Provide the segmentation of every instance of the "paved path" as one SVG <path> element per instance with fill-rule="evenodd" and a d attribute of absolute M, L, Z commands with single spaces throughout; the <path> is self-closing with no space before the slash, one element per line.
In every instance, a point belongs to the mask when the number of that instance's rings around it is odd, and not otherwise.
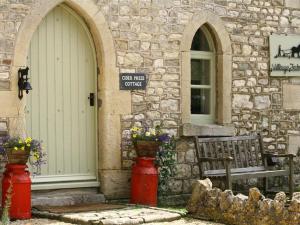
<path fill-rule="evenodd" d="M 187 218 L 182 218 L 183 214 L 179 212 L 172 211 L 158 208 L 144 207 L 138 207 L 130 205 L 125 208 L 102 211 L 98 211 L 75 213 L 62 213 L 58 214 L 46 212 L 37 211 L 33 211 L 33 214 L 38 217 L 46 218 L 48 219 L 37 219 L 18 221 L 11 223 L 11 225 L 69 225 L 73 224 L 90 225 L 171 225 L 223 225 L 221 224 L 198 220 Z"/>
<path fill-rule="evenodd" d="M 146 224 L 148 225 L 222 225 L 222 224 L 205 221 L 192 219 L 187 218 L 183 218 L 183 219 L 176 220 L 171 222 L 167 222 L 151 223 Z M 31 219 L 33 220 L 18 221 L 12 222 L 11 225 L 72 225 L 74 224 L 68 223 L 66 223 L 55 220 L 43 219 Z"/>

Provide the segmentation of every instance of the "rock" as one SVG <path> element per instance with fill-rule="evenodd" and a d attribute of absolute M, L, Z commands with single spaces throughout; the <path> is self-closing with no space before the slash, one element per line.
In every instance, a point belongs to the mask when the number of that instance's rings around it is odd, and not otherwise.
<path fill-rule="evenodd" d="M 240 212 L 244 208 L 246 203 L 248 199 L 248 197 L 242 194 L 237 194 L 237 195 L 233 197 L 232 206 L 231 204 L 230 210 L 236 212 Z"/>
<path fill-rule="evenodd" d="M 256 109 L 265 109 L 269 108 L 271 104 L 270 97 L 271 96 L 255 96 L 254 99 L 254 104 Z"/>
<path fill-rule="evenodd" d="M 242 49 L 243 55 L 247 56 L 250 55 L 251 55 L 252 51 L 252 47 L 249 45 L 243 45 Z"/>
<path fill-rule="evenodd" d="M 5 80 L 9 78 L 9 72 L 0 72 L 0 79 Z"/>
<path fill-rule="evenodd" d="M 6 121 L 0 121 L 0 135 L 7 135 L 8 133 L 8 126 Z"/>
<path fill-rule="evenodd" d="M 300 213 L 300 192 L 295 192 L 293 195 L 292 199 L 290 203 L 290 205 L 288 209 L 291 212 L 295 212 Z"/>
<path fill-rule="evenodd" d="M 276 194 L 274 200 L 280 202 L 284 203 L 285 205 L 286 201 L 286 194 L 283 192 L 279 192 L 277 193 Z"/>
<path fill-rule="evenodd" d="M 216 210 L 219 204 L 219 198 L 220 194 L 222 191 L 218 188 L 213 188 L 212 190 L 208 190 L 207 194 L 208 200 L 204 203 L 207 207 L 213 211 Z"/>
<path fill-rule="evenodd" d="M 233 108 L 243 108 L 252 109 L 253 107 L 253 102 L 250 101 L 250 95 L 234 94 L 233 97 Z"/>
<path fill-rule="evenodd" d="M 176 178 L 190 178 L 191 174 L 191 166 L 187 164 L 177 164 L 176 167 Z"/>
<path fill-rule="evenodd" d="M 177 112 L 179 108 L 179 101 L 174 99 L 170 99 L 166 100 L 162 100 L 161 103 L 161 109 L 164 111 L 171 112 L 169 111 L 176 112 Z"/>
<path fill-rule="evenodd" d="M 271 206 L 272 200 L 270 199 L 263 199 L 263 200 L 259 202 L 259 208 L 262 213 L 266 215 L 268 214 L 271 208 Z"/>
<path fill-rule="evenodd" d="M 224 192 L 220 193 L 220 207 L 221 211 L 225 211 L 230 208 L 231 205 L 233 201 L 233 196 L 234 198 L 233 192 L 230 190 L 225 190 Z"/>
<path fill-rule="evenodd" d="M 136 53 L 127 53 L 124 57 L 124 66 L 141 66 L 143 62 L 143 58 L 140 54 Z"/>
<path fill-rule="evenodd" d="M 206 197 L 207 191 L 211 190 L 212 188 L 212 183 L 208 178 L 204 180 L 198 180 L 193 183 L 192 188 L 192 194 L 190 199 L 188 202 L 187 207 L 187 211 L 190 213 L 194 213 L 197 211 L 200 200 L 204 200 Z"/>
<path fill-rule="evenodd" d="M 258 188 L 254 187 L 255 188 L 251 188 L 249 191 L 249 197 L 248 201 L 251 202 L 257 202 L 263 199 L 264 199 L 264 197 L 260 192 Z"/>
<path fill-rule="evenodd" d="M 294 192 L 293 195 L 292 200 L 296 200 L 300 201 L 300 192 Z"/>

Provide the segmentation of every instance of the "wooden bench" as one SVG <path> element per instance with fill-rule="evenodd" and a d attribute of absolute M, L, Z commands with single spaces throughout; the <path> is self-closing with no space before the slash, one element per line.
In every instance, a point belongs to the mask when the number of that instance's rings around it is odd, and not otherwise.
<path fill-rule="evenodd" d="M 218 178 L 216 179 L 225 178 L 226 180 L 226 189 L 232 189 L 232 181 L 240 179 L 257 178 L 264 178 L 264 188 L 267 192 L 267 177 L 280 176 L 289 176 L 289 188 L 290 196 L 292 196 L 294 184 L 293 183 L 293 157 L 296 155 L 290 154 L 275 154 L 264 152 L 262 139 L 260 135 L 254 135 L 252 136 L 215 137 L 209 138 L 195 137 L 196 155 L 198 163 L 200 175 L 200 178 Z M 289 170 L 269 170 L 267 163 L 267 157 L 284 157 L 288 158 L 289 166 Z"/>

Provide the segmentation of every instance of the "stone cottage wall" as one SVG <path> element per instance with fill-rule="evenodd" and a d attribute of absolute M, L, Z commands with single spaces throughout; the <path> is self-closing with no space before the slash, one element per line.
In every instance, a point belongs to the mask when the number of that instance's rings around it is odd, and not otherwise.
<path fill-rule="evenodd" d="M 146 91 L 131 91 L 132 114 L 120 116 L 121 125 L 122 145 L 120 152 L 122 156 L 122 166 L 124 170 L 129 169 L 135 154 L 128 141 L 129 129 L 133 125 L 144 126 L 150 126 L 161 125 L 164 130 L 178 136 L 182 118 L 181 87 L 182 75 L 180 46 L 184 30 L 194 15 L 200 14 L 205 10 L 213 13 L 223 21 L 232 43 L 232 65 L 227 65 L 232 67 L 232 122 L 238 135 L 247 134 L 259 131 L 263 133 L 266 148 L 272 151 L 286 152 L 292 146 L 295 153 L 299 142 L 297 138 L 300 134 L 300 112 L 295 105 L 295 110 L 287 110 L 283 108 L 283 101 L 290 101 L 284 97 L 283 86 L 292 84 L 300 91 L 300 79 L 292 78 L 270 78 L 269 73 L 269 42 L 268 38 L 271 33 L 284 34 L 300 34 L 300 5 L 298 0 L 226 0 L 95 0 L 100 11 L 104 14 L 113 37 L 117 60 L 117 65 L 119 72 L 144 72 L 148 75 L 149 79 Z M 10 89 L 16 89 L 16 82 L 12 80 L 11 67 L 14 54 L 15 41 L 18 34 L 18 30 L 25 16 L 30 13 L 31 7 L 35 0 L 0 0 L 0 131 L 9 128 L 12 134 L 18 127 L 18 106 L 10 104 L 7 96 L 11 95 Z M 191 193 L 191 181 L 197 177 L 198 173 L 195 163 L 192 138 L 181 138 L 177 146 L 177 175 L 171 182 L 173 194 Z M 293 140 L 292 144 L 288 140 Z"/>

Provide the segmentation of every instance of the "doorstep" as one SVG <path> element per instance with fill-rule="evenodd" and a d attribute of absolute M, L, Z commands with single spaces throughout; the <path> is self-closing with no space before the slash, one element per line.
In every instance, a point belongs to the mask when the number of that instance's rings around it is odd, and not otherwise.
<path fill-rule="evenodd" d="M 32 213 L 34 216 L 39 217 L 59 220 L 65 222 L 86 225 L 86 224 L 113 225 L 122 225 L 143 224 L 153 222 L 163 222 L 172 221 L 182 218 L 183 214 L 174 211 L 162 209 L 154 207 L 141 206 L 131 205 L 126 205 L 126 207 L 121 209 L 108 210 L 100 211 L 93 211 L 77 213 L 52 213 L 44 211 L 33 210 Z"/>
<path fill-rule="evenodd" d="M 74 205 L 88 203 L 103 203 L 105 202 L 105 198 L 103 194 L 99 193 L 98 192 L 98 188 L 78 188 L 74 189 L 66 189 L 52 190 L 32 191 L 32 193 L 31 202 L 32 206 L 46 206 L 44 205 L 53 206 L 61 206 Z"/>

